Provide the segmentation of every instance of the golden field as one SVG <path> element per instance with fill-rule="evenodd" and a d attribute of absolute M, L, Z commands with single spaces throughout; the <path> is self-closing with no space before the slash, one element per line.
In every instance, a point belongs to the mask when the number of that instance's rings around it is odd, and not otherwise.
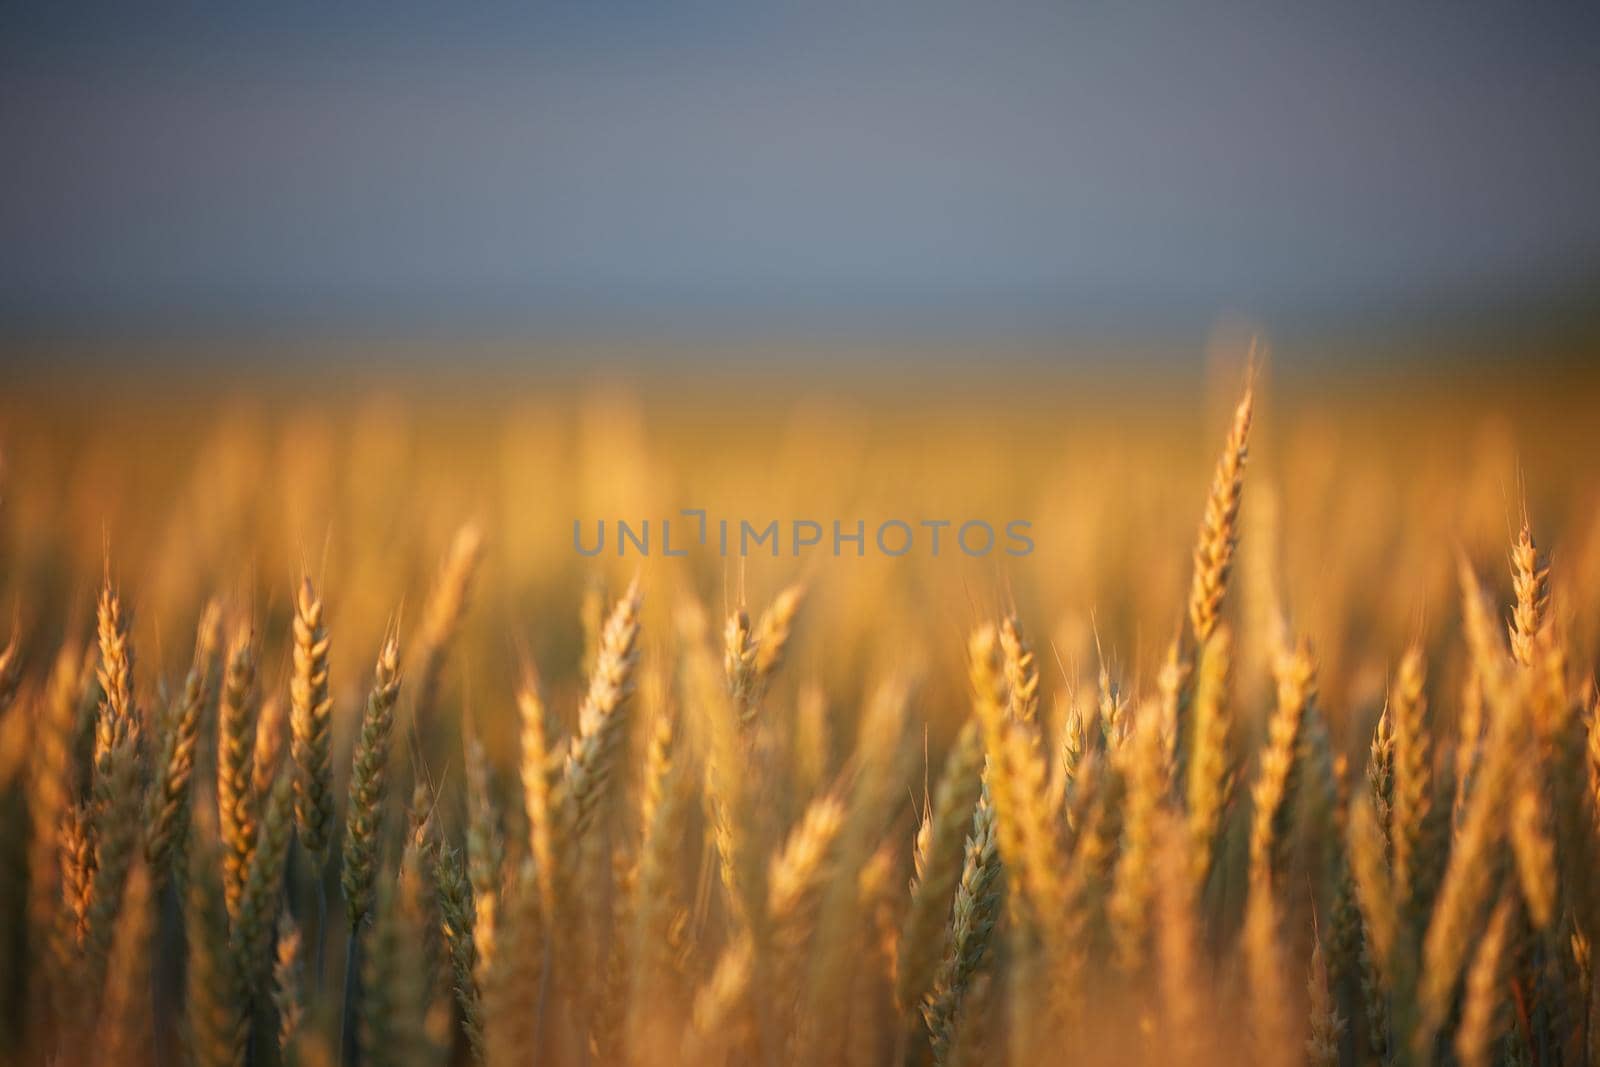
<path fill-rule="evenodd" d="M 738 373 L 555 378 L 293 374 L 164 388 L 127 376 L 23 378 L 0 402 L 0 635 L 12 642 L 0 674 L 0 1060 L 23 1063 L 1319 1063 L 1583 1064 L 1599 1058 L 1600 756 L 1593 673 L 1600 641 L 1600 383 L 1574 368 L 1291 371 L 1234 357 L 1196 369 L 1080 375 L 1030 364 L 914 375 Z M 874 529 L 933 520 L 1029 523 L 1031 553 L 876 552 Z M 781 549 L 662 555 L 659 523 L 689 510 L 781 528 Z M 790 549 L 794 521 L 864 523 L 866 552 Z M 616 520 L 653 525 L 652 553 L 616 553 Z M 575 550 L 573 525 L 606 521 L 612 540 L 592 559 Z"/>

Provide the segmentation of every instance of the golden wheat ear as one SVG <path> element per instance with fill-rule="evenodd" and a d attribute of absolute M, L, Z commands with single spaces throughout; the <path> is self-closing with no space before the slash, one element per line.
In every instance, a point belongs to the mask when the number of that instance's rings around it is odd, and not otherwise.
<path fill-rule="evenodd" d="M 341 882 L 351 929 L 358 929 L 371 910 L 388 781 L 389 750 L 400 686 L 398 641 L 390 634 L 380 650 L 354 750 L 345 825 Z"/>
<path fill-rule="evenodd" d="M 480 958 L 474 934 L 477 921 L 472 888 L 459 852 L 447 846 L 442 846 L 435 851 L 430 875 L 439 910 L 445 944 L 449 959 L 452 988 L 459 1008 L 463 1029 L 478 1063 L 484 1062 L 485 1042 L 482 993 L 484 973 L 489 967 L 489 962 Z"/>
<path fill-rule="evenodd" d="M 295 771 L 293 782 L 295 820 L 301 843 L 319 871 L 325 860 L 333 827 L 333 802 L 331 768 L 332 706 L 329 684 L 329 638 L 323 619 L 323 604 L 308 577 L 299 586 L 293 628 L 293 673 L 291 681 L 291 753 Z"/>
<path fill-rule="evenodd" d="M 254 636 L 248 626 L 237 630 L 230 642 L 219 706 L 216 791 L 224 896 L 230 920 L 236 915 L 258 832 L 257 803 L 253 788 L 254 748 L 256 742 L 259 699 L 257 690 Z"/>
<path fill-rule="evenodd" d="M 925 813 L 915 839 L 913 853 L 914 874 L 910 888 L 910 903 L 899 940 L 899 953 L 896 968 L 896 999 L 903 1012 L 915 1009 L 932 987 L 944 948 L 944 930 L 954 895 L 962 877 L 965 843 L 982 788 L 984 753 L 981 729 L 975 719 L 969 719 L 959 734 L 941 770 L 930 809 Z"/>
<path fill-rule="evenodd" d="M 295 1067 L 301 1057 L 299 1044 L 305 1011 L 303 940 L 299 927 L 286 909 L 279 916 L 272 969 L 271 1002 L 278 1018 L 277 1045 L 280 1057 L 287 1067 Z"/>
<path fill-rule="evenodd" d="M 1549 604 L 1549 568 L 1546 559 L 1535 543 L 1529 523 L 1525 518 L 1511 552 L 1514 599 L 1513 611 L 1508 631 L 1512 653 L 1517 662 L 1525 667 L 1532 667 L 1536 658 L 1536 645 L 1548 622 Z"/>
<path fill-rule="evenodd" d="M 1197 643 L 1204 643 L 1216 627 L 1226 592 L 1238 539 L 1238 518 L 1254 403 L 1254 375 L 1252 371 L 1236 409 L 1224 447 L 1213 477 L 1194 551 L 1194 566 L 1188 609 L 1193 635 Z"/>
<path fill-rule="evenodd" d="M 197 626 L 193 661 L 181 693 L 162 724 L 153 782 L 147 807 L 145 857 L 157 896 L 176 865 L 182 863 L 182 844 L 187 834 L 192 779 L 203 717 L 210 702 L 210 691 L 220 658 L 222 617 L 219 603 L 210 600 L 203 609 Z"/>
<path fill-rule="evenodd" d="M 999 917 L 1001 871 L 994 833 L 994 808 L 981 793 L 974 809 L 949 922 L 945 954 L 922 1005 L 921 1014 L 937 1065 L 947 1063 L 956 1037 L 958 1020 L 973 984 L 988 955 L 993 933 Z"/>
<path fill-rule="evenodd" d="M 425 606 L 414 652 L 416 659 L 410 668 L 412 721 L 423 734 L 431 730 L 447 655 L 466 614 L 472 582 L 479 568 L 483 552 L 483 536 L 479 526 L 470 523 L 457 530 Z"/>
<path fill-rule="evenodd" d="M 553 758 L 557 728 L 540 692 L 539 682 L 530 668 L 525 668 L 525 676 L 518 694 L 517 703 L 520 726 L 520 772 L 523 800 L 529 833 L 528 853 L 533 862 L 540 909 L 545 916 L 553 916 L 556 907 L 555 864 L 554 850 L 557 837 L 552 804 Z"/>
<path fill-rule="evenodd" d="M 95 720 L 94 758 L 88 804 L 80 823 L 88 841 L 90 870 L 81 950 L 87 1018 L 93 1019 L 98 1011 L 114 935 L 123 905 L 125 886 L 140 846 L 145 788 L 144 763 L 141 750 L 141 716 L 134 703 L 132 671 L 133 655 L 120 599 L 107 580 L 102 591 L 96 618 L 100 655 L 98 675 L 102 697 Z"/>
<path fill-rule="evenodd" d="M 622 713 L 635 681 L 642 595 L 636 580 L 610 613 L 603 630 L 595 667 L 579 711 L 577 732 L 570 745 L 563 782 L 563 832 L 569 841 L 577 841 L 592 819 L 614 769 L 616 751 L 625 733 L 626 720 Z"/>
<path fill-rule="evenodd" d="M 1267 746 L 1261 754 L 1257 777 L 1252 790 L 1252 817 L 1250 839 L 1250 876 L 1271 886 L 1284 869 L 1287 847 L 1288 817 L 1301 777 L 1300 757 L 1301 741 L 1310 706 L 1315 697 L 1315 666 L 1308 643 L 1302 641 L 1296 648 L 1281 655 L 1275 667 L 1277 686 L 1277 704 L 1268 724 Z"/>
<path fill-rule="evenodd" d="M 1189 732 L 1186 791 L 1191 872 L 1197 884 L 1203 885 L 1210 875 L 1215 859 L 1225 810 L 1231 798 L 1235 771 L 1232 744 L 1231 681 L 1233 648 L 1231 630 L 1225 623 L 1217 628 L 1203 646 Z"/>
<path fill-rule="evenodd" d="M 1513 930 L 1518 914 L 1514 899 L 1501 900 L 1496 907 L 1484 936 L 1478 945 L 1468 972 L 1454 1047 L 1464 1067 L 1487 1067 L 1495 1061 L 1493 1044 L 1500 1032 L 1509 1007 L 1505 990 Z"/>

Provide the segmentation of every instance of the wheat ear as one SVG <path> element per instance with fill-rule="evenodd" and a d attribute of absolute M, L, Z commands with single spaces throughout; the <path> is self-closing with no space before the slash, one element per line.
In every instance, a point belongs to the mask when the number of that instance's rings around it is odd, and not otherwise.
<path fill-rule="evenodd" d="M 1251 880 L 1263 879 L 1270 885 L 1283 868 L 1287 847 L 1288 818 L 1295 794 L 1302 733 L 1314 692 L 1315 671 L 1308 644 L 1302 641 L 1297 648 L 1280 656 L 1275 668 L 1277 679 L 1277 706 L 1269 722 L 1267 744 L 1261 756 L 1257 777 L 1252 793 L 1253 805 L 1250 842 Z"/>
<path fill-rule="evenodd" d="M 474 911 L 473 937 L 479 954 L 486 961 L 480 966 L 486 966 L 492 954 L 505 859 L 505 847 L 500 825 L 500 814 L 493 798 L 490 771 L 484 749 L 469 720 L 464 738 L 468 809 L 468 822 L 466 840 L 467 872 L 473 895 Z"/>
<path fill-rule="evenodd" d="M 431 874 L 439 906 L 442 929 L 451 969 L 451 983 L 461 1015 L 463 1028 L 478 1064 L 484 1062 L 485 1042 L 480 965 L 474 935 L 476 920 L 472 890 L 458 851 L 442 845 L 434 854 Z"/>
<path fill-rule="evenodd" d="M 1506 830 L 1504 812 L 1513 797 L 1519 759 L 1526 743 L 1526 716 L 1521 694 L 1498 689 L 1483 760 L 1452 850 L 1422 946 L 1421 981 L 1418 990 L 1419 1023 L 1415 1036 L 1416 1051 L 1425 1051 L 1446 1019 L 1461 970 L 1504 865 L 1498 850 Z"/>
<path fill-rule="evenodd" d="M 1399 935 L 1396 902 L 1385 853 L 1385 847 L 1372 802 L 1366 797 L 1358 795 L 1351 799 L 1348 817 L 1348 852 L 1368 948 L 1382 976 L 1387 979 Z"/>
<path fill-rule="evenodd" d="M 261 831 L 252 854 L 231 930 L 229 943 L 237 971 L 247 995 L 253 998 L 262 986 L 268 974 L 282 893 L 284 871 L 294 827 L 292 785 L 288 775 L 280 775 L 266 798 L 262 813 Z"/>
<path fill-rule="evenodd" d="M 1219 619 L 1237 542 L 1237 523 L 1253 406 L 1253 382 L 1247 382 L 1244 393 L 1237 406 L 1223 452 L 1215 471 L 1194 553 L 1194 570 L 1189 601 L 1189 616 L 1195 640 L 1201 644 L 1211 635 Z"/>
<path fill-rule="evenodd" d="M 92 851 L 92 871 L 83 948 L 89 1007 L 97 1002 L 126 881 L 139 839 L 143 794 L 140 714 L 132 699 L 132 654 L 119 600 L 108 582 L 103 590 L 98 613 L 100 654 L 99 679 L 103 695 L 96 721 L 94 774 L 91 786 L 89 834 Z"/>
<path fill-rule="evenodd" d="M 1166 791 L 1159 710 L 1153 703 L 1141 707 L 1129 745 L 1122 750 L 1126 788 L 1123 807 L 1123 849 L 1115 871 L 1107 912 L 1111 921 L 1116 963 L 1125 975 L 1137 977 L 1145 963 L 1150 911 L 1154 893 L 1154 856 L 1160 806 Z"/>
<path fill-rule="evenodd" d="M 1190 834 L 1183 820 L 1175 812 L 1162 815 L 1155 832 L 1159 845 L 1156 857 L 1157 975 L 1164 1028 L 1174 1058 L 1179 1067 L 1191 1067 L 1205 1061 L 1210 1048 L 1209 1033 L 1211 1014 L 1207 1002 L 1202 943 L 1197 913 L 1198 889 L 1194 866 L 1186 852 Z"/>
<path fill-rule="evenodd" d="M 1008 714 L 1016 721 L 1030 724 L 1036 721 L 1039 705 L 1039 675 L 1032 646 L 1028 640 L 1020 621 L 1014 614 L 1003 619 L 999 632 L 1008 696 Z"/>
<path fill-rule="evenodd" d="M 1549 604 L 1549 569 L 1546 560 L 1535 544 L 1528 521 L 1524 520 L 1512 552 L 1512 571 L 1515 600 L 1512 617 L 1508 630 L 1512 654 L 1518 663 L 1530 668 L 1535 662 L 1536 644 L 1546 624 Z"/>
<path fill-rule="evenodd" d="M 1299 1061 L 1300 1043 L 1289 998 L 1279 929 L 1280 917 L 1269 873 L 1263 868 L 1255 871 L 1250 880 L 1242 935 L 1250 1003 L 1250 1018 L 1256 1063 L 1276 1067 L 1286 1067 Z"/>
<path fill-rule="evenodd" d="M 359 927 L 371 908 L 377 858 L 387 785 L 388 752 L 400 682 L 398 642 L 391 634 L 380 649 L 353 756 L 343 849 L 342 884 L 351 928 Z"/>
<path fill-rule="evenodd" d="M 396 884 L 382 883 L 377 894 L 369 951 L 363 954 L 359 1022 L 360 1063 L 365 1067 L 399 1067 L 413 1062 L 429 1048 L 429 1039 L 423 1026 L 423 1012 L 426 1002 L 427 985 L 421 956 L 420 903 L 416 898 L 416 884 L 403 880 Z"/>
<path fill-rule="evenodd" d="M 466 524 L 455 533 L 443 566 L 427 601 L 416 650 L 416 664 L 410 675 L 414 679 L 412 703 L 413 717 L 421 730 L 426 731 L 431 727 L 446 655 L 465 615 L 472 580 L 479 566 L 482 553 L 482 533 L 475 524 Z"/>
<path fill-rule="evenodd" d="M 1019 880 L 1027 877 L 1026 856 L 1028 843 L 1019 797 L 1020 793 L 1009 749 L 1011 723 L 1007 714 L 1007 702 L 996 628 L 991 624 L 985 624 L 975 630 L 969 642 L 969 671 L 975 717 L 982 731 L 986 756 L 984 776 L 990 799 L 995 811 L 996 837 L 1002 862 Z"/>
<path fill-rule="evenodd" d="M 731 612 L 724 627 L 724 672 L 730 696 L 736 706 L 742 724 L 750 725 L 758 710 L 755 663 L 757 650 L 751 619 L 745 609 L 741 608 Z"/>
<path fill-rule="evenodd" d="M 555 858 L 553 852 L 556 831 L 552 824 L 551 790 L 553 726 L 539 691 L 538 681 L 529 672 L 522 685 L 517 699 L 520 724 L 520 772 L 524 805 L 529 831 L 529 853 L 532 857 L 540 907 L 548 918 L 555 908 Z"/>
<path fill-rule="evenodd" d="M 299 1060 L 299 1038 L 305 1014 L 303 940 L 299 927 L 286 910 L 279 914 L 273 963 L 271 1000 L 278 1018 L 277 1045 L 280 1057 L 286 1067 L 293 1067 Z"/>
<path fill-rule="evenodd" d="M 1517 913 L 1514 900 L 1508 897 L 1498 904 L 1490 920 L 1487 931 L 1479 943 L 1467 974 L 1459 1023 L 1454 1044 L 1463 1067 L 1488 1067 L 1493 1062 L 1492 1051 L 1505 1011 L 1505 983 L 1512 932 Z"/>
<path fill-rule="evenodd" d="M 1423 690 L 1425 674 L 1420 650 L 1413 647 L 1403 656 L 1386 711 L 1392 730 L 1392 807 L 1389 819 L 1396 901 L 1409 915 L 1422 914 L 1432 894 L 1430 832 L 1434 823 L 1431 807 L 1434 787 L 1433 772 L 1432 732 Z"/>
<path fill-rule="evenodd" d="M 1340 1061 L 1340 1039 L 1347 1022 L 1339 1013 L 1330 988 L 1329 968 L 1326 964 L 1319 936 L 1313 942 L 1307 987 L 1311 1032 L 1306 1044 L 1307 1057 L 1311 1067 L 1337 1067 Z"/>
<path fill-rule="evenodd" d="M 713 840 L 718 858 L 718 873 L 737 923 L 745 929 L 762 920 L 764 868 L 759 861 L 759 850 L 752 831 L 754 820 L 745 799 L 747 784 L 742 771 L 746 750 L 738 713 L 729 694 L 724 671 L 719 670 L 707 643 L 705 612 L 696 604 L 686 603 L 677 613 L 677 626 L 685 652 L 684 694 L 687 705 L 699 709 L 707 742 L 704 784 Z"/>
<path fill-rule="evenodd" d="M 156 775 L 147 804 L 145 858 L 155 890 L 159 891 L 172 871 L 175 858 L 181 859 L 181 843 L 187 832 L 191 783 L 203 712 L 209 703 L 209 690 L 219 656 L 221 609 L 213 600 L 204 607 L 197 628 L 194 658 L 181 695 L 162 730 L 161 750 L 155 763 Z"/>
<path fill-rule="evenodd" d="M 209 840 L 201 840 L 195 849 L 187 882 L 187 897 L 184 920 L 188 948 L 186 1014 L 189 1053 L 197 1063 L 206 1067 L 244 1067 L 248 1036 L 248 1015 L 234 956 L 229 949 L 229 920 L 220 886 L 215 882 L 216 870 L 215 844 Z"/>
<path fill-rule="evenodd" d="M 1232 631 L 1227 625 L 1218 626 L 1202 647 L 1192 715 L 1192 737 L 1187 766 L 1187 803 L 1191 876 L 1197 885 L 1203 885 L 1213 867 L 1224 812 L 1231 796 L 1234 776 L 1231 743 L 1232 724 L 1229 709 L 1229 689 L 1232 655 Z"/>
<path fill-rule="evenodd" d="M 219 708 L 217 774 L 218 829 L 221 842 L 224 896 L 230 920 L 236 915 L 258 829 L 252 779 L 258 701 L 255 689 L 255 664 L 253 638 L 248 629 L 242 629 L 231 639 Z"/>
<path fill-rule="evenodd" d="M 835 797 L 825 796 L 813 801 L 770 864 L 764 928 L 768 932 L 781 974 L 793 981 L 814 926 L 819 896 L 832 870 L 831 853 L 844 820 L 844 805 Z M 748 931 L 740 934 L 722 953 L 712 975 L 696 995 L 686 1057 L 690 1062 L 703 1062 L 715 1052 L 736 1042 L 734 1034 L 745 1012 L 757 963 L 754 942 Z"/>
<path fill-rule="evenodd" d="M 754 684 L 758 697 L 765 692 L 784 660 L 792 635 L 795 620 L 804 601 L 805 591 L 803 586 L 793 585 L 782 590 L 760 617 L 755 629 Z"/>
<path fill-rule="evenodd" d="M 134 862 L 126 878 L 123 903 L 111 944 L 107 976 L 94 1041 L 96 1061 L 107 1066 L 142 1062 L 151 1044 L 149 1000 L 149 955 L 153 916 L 150 878 L 144 864 Z"/>
<path fill-rule="evenodd" d="M 1551 835 L 1547 807 L 1536 772 L 1530 766 L 1523 770 L 1511 805 L 1509 835 L 1518 879 L 1528 916 L 1536 930 L 1548 929 L 1556 916 L 1559 890 L 1555 842 Z"/>
<path fill-rule="evenodd" d="M 612 611 L 605 625 L 588 690 L 580 707 L 577 733 L 571 742 L 565 766 L 561 801 L 564 842 L 576 841 L 593 817 L 615 764 L 615 751 L 625 731 L 624 707 L 634 685 L 634 672 L 638 659 L 639 614 L 642 597 L 636 580 Z"/>
<path fill-rule="evenodd" d="M 963 842 L 967 838 L 981 787 L 983 741 L 977 721 L 969 719 L 947 756 L 935 790 L 932 805 L 918 830 L 913 853 L 914 874 L 910 888 L 910 903 L 901 932 L 895 976 L 896 1000 L 905 1011 L 918 1004 L 932 984 L 943 948 L 941 936 L 956 889 L 963 875 Z"/>
<path fill-rule="evenodd" d="M 632 970 L 624 1031 L 628 1050 L 636 1060 L 646 1056 L 651 1042 L 649 1027 L 662 1016 L 659 997 L 666 991 L 673 968 L 674 924 L 680 913 L 675 882 L 676 851 L 681 845 L 684 817 L 690 801 L 685 785 L 690 779 L 682 760 L 675 716 L 666 701 L 658 703 L 650 725 L 640 795 L 640 843 L 631 904 L 632 924 L 629 958 Z"/>
<path fill-rule="evenodd" d="M 290 705 L 276 694 L 268 694 L 261 700 L 256 717 L 255 742 L 253 747 L 251 780 L 253 793 L 258 802 L 270 792 L 272 785 L 284 765 L 286 752 L 290 745 Z"/>
<path fill-rule="evenodd" d="M 334 804 L 332 793 L 331 760 L 332 702 L 329 687 L 329 639 L 323 620 L 323 605 L 308 577 L 298 590 L 293 628 L 293 654 L 294 670 L 291 681 L 291 753 L 294 765 L 294 814 L 301 842 L 319 870 L 323 864 L 332 833 Z"/>
<path fill-rule="evenodd" d="M 921 1014 L 929 1033 L 935 1064 L 947 1063 L 962 1004 L 986 955 L 998 917 L 1000 865 L 995 842 L 993 809 L 981 795 L 974 809 L 959 882 L 956 889 L 944 959 L 923 1004 Z"/>

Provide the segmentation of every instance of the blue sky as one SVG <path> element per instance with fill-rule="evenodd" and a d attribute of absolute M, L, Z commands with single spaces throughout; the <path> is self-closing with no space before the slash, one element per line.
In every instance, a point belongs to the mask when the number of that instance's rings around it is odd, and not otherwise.
<path fill-rule="evenodd" d="M 1600 286 L 1600 20 L 1591 4 L 1438 3 L 592 4 L 125 5 L 96 12 L 74 5 L 7 5 L 0 13 L 0 326 L 180 328 L 196 324 L 534 330 L 648 325 L 800 331 L 856 324 L 930 330 L 961 323 L 1138 325 L 1239 314 L 1263 320 L 1438 312 L 1504 299 L 1582 296 Z"/>

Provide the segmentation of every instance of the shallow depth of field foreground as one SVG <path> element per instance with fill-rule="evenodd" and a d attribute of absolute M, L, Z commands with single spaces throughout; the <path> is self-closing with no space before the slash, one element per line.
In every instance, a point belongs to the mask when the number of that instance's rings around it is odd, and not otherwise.
<path fill-rule="evenodd" d="M 28 1064 L 556 1064 L 1600 1064 L 1600 738 L 1593 671 L 1600 642 L 1600 396 L 1589 379 L 1496 371 L 1495 381 L 1373 374 L 1314 382 L 1239 363 L 1188 383 L 1031 381 L 1026 368 L 908 398 L 886 385 L 842 395 L 728 380 L 702 389 L 371 387 L 336 382 L 183 392 L 35 384 L 0 401 L 0 897 L 0 1061 Z M 994 552 L 877 551 L 872 530 L 922 520 L 987 521 L 1002 535 Z M 778 552 L 679 541 L 664 555 L 659 522 L 687 510 L 784 530 Z M 791 551 L 793 521 L 866 526 L 866 549 Z M 652 525 L 651 553 L 616 551 L 616 520 Z M 1004 552 L 1010 521 L 1029 523 L 1031 553 Z"/>

